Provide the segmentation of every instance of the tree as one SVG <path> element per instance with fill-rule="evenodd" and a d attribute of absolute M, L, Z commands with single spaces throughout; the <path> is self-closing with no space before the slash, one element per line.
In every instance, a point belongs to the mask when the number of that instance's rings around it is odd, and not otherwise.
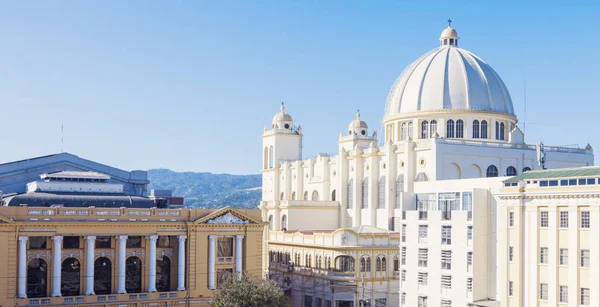
<path fill-rule="evenodd" d="M 259 278 L 243 275 L 241 279 L 233 278 L 228 278 L 221 284 L 220 288 L 213 299 L 212 306 L 216 307 L 287 307 L 286 299 L 283 292 L 277 284 L 270 280 L 266 280 Z"/>

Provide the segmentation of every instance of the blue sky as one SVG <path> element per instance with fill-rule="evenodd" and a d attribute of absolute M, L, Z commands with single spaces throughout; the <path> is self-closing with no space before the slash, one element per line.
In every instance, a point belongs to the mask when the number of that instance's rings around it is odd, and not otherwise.
<path fill-rule="evenodd" d="M 61 151 L 61 122 L 65 128 L 64 150 L 89 159 L 126 169 L 170 168 L 179 171 L 202 171 L 242 174 L 259 172 L 261 164 L 261 133 L 283 101 L 296 122 L 304 126 L 304 156 L 336 151 L 338 137 L 359 109 L 371 128 L 379 130 L 388 91 L 400 72 L 419 56 L 438 45 L 438 37 L 450 16 L 461 38 L 460 46 L 473 52 L 491 64 L 508 86 L 522 127 L 524 120 L 524 80 L 527 80 L 527 118 L 526 139 L 530 144 L 542 139 L 547 145 L 590 144 L 600 149 L 598 124 L 600 73 L 598 25 L 600 6 L 596 1 L 571 3 L 483 1 L 411 2 L 387 1 L 1 1 L 0 6 L 0 111 L 2 117 L 0 161 L 7 162 Z"/>

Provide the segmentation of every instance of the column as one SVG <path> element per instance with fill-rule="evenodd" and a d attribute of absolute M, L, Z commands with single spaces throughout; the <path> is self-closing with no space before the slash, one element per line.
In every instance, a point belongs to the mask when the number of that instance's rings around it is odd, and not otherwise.
<path fill-rule="evenodd" d="M 236 251 L 235 262 L 235 271 L 238 278 L 241 278 L 242 272 L 242 268 L 243 260 L 242 256 L 244 235 L 237 235 L 235 236 L 236 240 L 235 251 Z"/>
<path fill-rule="evenodd" d="M 62 254 L 62 244 L 63 236 L 52 236 L 53 242 L 53 289 L 52 296 L 54 297 L 61 296 L 61 276 Z"/>
<path fill-rule="evenodd" d="M 27 298 L 26 292 L 27 293 L 26 285 L 27 275 L 27 246 L 28 236 L 19 236 L 18 241 L 19 241 L 18 268 L 18 298 Z"/>
<path fill-rule="evenodd" d="M 94 295 L 94 271 L 95 249 L 95 244 L 96 236 L 85 236 L 86 244 L 86 272 L 85 270 L 86 278 L 86 282 L 85 295 Z"/>
<path fill-rule="evenodd" d="M 188 236 L 184 235 L 179 235 L 178 238 L 178 245 L 179 249 L 178 256 L 178 286 L 177 291 L 184 291 L 185 289 L 185 242 Z"/>
<path fill-rule="evenodd" d="M 216 239 L 216 235 L 209 235 L 209 249 L 208 270 L 208 288 L 212 290 L 216 288 L 215 285 L 215 251 Z"/>
<path fill-rule="evenodd" d="M 148 238 L 150 242 L 149 260 L 148 269 L 148 292 L 156 292 L 156 248 L 158 237 L 158 235 L 149 235 Z"/>
<path fill-rule="evenodd" d="M 121 235 L 117 236 L 118 242 L 118 279 L 118 288 L 117 292 L 120 294 L 126 293 L 125 283 L 126 269 L 125 267 L 126 263 L 126 244 L 128 237 L 127 235 Z"/>

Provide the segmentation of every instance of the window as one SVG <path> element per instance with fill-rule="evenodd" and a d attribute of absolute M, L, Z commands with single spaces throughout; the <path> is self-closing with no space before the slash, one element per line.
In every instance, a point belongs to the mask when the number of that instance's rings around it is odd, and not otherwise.
<path fill-rule="evenodd" d="M 375 299 L 375 306 L 373 307 L 386 307 L 388 306 L 387 302 L 387 298 L 379 298 Z"/>
<path fill-rule="evenodd" d="M 481 131 L 480 135 L 482 139 L 487 139 L 488 137 L 488 124 L 486 120 L 482 120 L 481 123 Z"/>
<path fill-rule="evenodd" d="M 469 271 L 469 267 L 472 266 L 473 260 L 473 252 L 467 252 L 467 267 Z"/>
<path fill-rule="evenodd" d="M 442 250 L 441 253 L 441 268 L 447 270 L 451 270 L 452 255 L 452 251 L 450 250 Z"/>
<path fill-rule="evenodd" d="M 419 285 L 427 285 L 428 281 L 428 273 L 424 272 L 418 272 L 417 280 Z"/>
<path fill-rule="evenodd" d="M 382 262 L 380 257 L 377 257 L 376 262 L 376 271 L 378 272 L 382 271 Z"/>
<path fill-rule="evenodd" d="M 547 247 L 541 247 L 540 250 L 540 264 L 548 264 L 549 255 L 549 251 Z"/>
<path fill-rule="evenodd" d="M 401 127 L 400 133 L 401 139 L 399 140 L 406 140 L 407 138 L 407 133 L 408 135 L 407 131 L 408 132 L 406 128 L 406 123 L 402 123 L 400 127 Z"/>
<path fill-rule="evenodd" d="M 31 298 L 48 297 L 47 289 L 48 291 L 48 266 L 46 261 L 40 258 L 34 258 L 28 263 L 27 268 L 27 297 Z"/>
<path fill-rule="evenodd" d="M 393 265 L 393 271 L 395 272 L 399 271 L 399 264 L 398 257 L 396 256 L 394 256 Z"/>
<path fill-rule="evenodd" d="M 580 214 L 580 228 L 590 229 L 590 212 L 588 211 L 581 211 Z"/>
<path fill-rule="evenodd" d="M 270 231 L 274 230 L 273 217 L 271 214 L 268 219 L 269 226 L 269 230 L 272 230 Z"/>
<path fill-rule="evenodd" d="M 305 295 L 304 298 L 304 307 L 313 307 L 313 297 L 308 295 Z"/>
<path fill-rule="evenodd" d="M 562 303 L 568 303 L 568 286 L 560 286 L 559 295 L 559 302 Z"/>
<path fill-rule="evenodd" d="M 353 258 L 349 256 L 338 256 L 335 260 L 336 265 L 336 269 L 342 272 L 354 272 L 354 258 Z"/>
<path fill-rule="evenodd" d="M 406 270 L 402 270 L 401 275 L 401 281 L 405 282 L 406 280 Z"/>
<path fill-rule="evenodd" d="M 540 283 L 540 300 L 548 300 L 548 284 L 544 283 Z"/>
<path fill-rule="evenodd" d="M 47 237 L 30 237 L 28 238 L 29 244 L 29 249 L 47 249 Z"/>
<path fill-rule="evenodd" d="M 422 121 L 421 126 L 421 139 L 425 139 L 428 138 L 429 133 L 428 132 L 428 121 Z"/>
<path fill-rule="evenodd" d="M 105 257 L 101 257 L 94 261 L 94 291 L 96 295 L 102 295 L 111 294 L 112 273 L 112 269 L 111 260 Z"/>
<path fill-rule="evenodd" d="M 160 235 L 157 242 L 157 247 L 166 248 L 172 247 L 171 246 L 171 238 L 170 236 L 166 236 Z"/>
<path fill-rule="evenodd" d="M 418 296 L 418 306 L 416 307 L 427 307 L 427 297 L 425 296 Z"/>
<path fill-rule="evenodd" d="M 508 284 L 508 293 L 509 297 L 513 296 L 513 281 L 509 281 Z"/>
<path fill-rule="evenodd" d="M 450 245 L 451 243 L 451 226 L 442 226 L 441 240 L 441 244 L 444 245 Z"/>
<path fill-rule="evenodd" d="M 489 165 L 486 171 L 486 177 L 498 177 L 498 170 L 496 166 L 492 165 Z"/>
<path fill-rule="evenodd" d="M 314 190 L 312 193 L 312 195 L 311 200 L 316 201 L 320 200 L 319 199 L 319 195 L 318 191 Z"/>
<path fill-rule="evenodd" d="M 349 209 L 353 208 L 353 179 L 350 179 L 348 183 L 347 196 L 347 208 Z"/>
<path fill-rule="evenodd" d="M 568 218 L 569 216 L 569 212 L 567 211 L 560 211 L 560 228 L 568 228 L 569 226 L 569 222 Z"/>
<path fill-rule="evenodd" d="M 127 258 L 126 263 L 126 293 L 137 293 L 141 292 L 142 284 L 142 264 L 141 259 L 135 256 Z"/>
<path fill-rule="evenodd" d="M 381 176 L 378 183 L 378 208 L 385 208 L 386 181 L 386 177 L 385 176 Z"/>
<path fill-rule="evenodd" d="M 447 121 L 446 126 L 447 130 L 446 133 L 446 137 L 449 138 L 454 138 L 455 136 L 455 134 L 454 121 L 450 119 L 450 120 Z"/>
<path fill-rule="evenodd" d="M 590 306 L 590 289 L 588 288 L 581 288 L 580 295 L 580 305 L 585 306 Z"/>
<path fill-rule="evenodd" d="M 582 249 L 580 252 L 580 266 L 585 268 L 589 268 L 590 266 L 590 251 L 587 249 Z"/>
<path fill-rule="evenodd" d="M 466 284 L 467 292 L 472 292 L 473 288 L 473 279 L 471 278 L 467 278 Z"/>
<path fill-rule="evenodd" d="M 410 122 L 408 124 L 408 138 L 412 139 L 414 137 L 413 130 L 413 124 L 414 123 Z"/>
<path fill-rule="evenodd" d="M 438 210 L 442 212 L 442 219 L 447 220 L 451 220 L 451 211 L 459 211 L 461 207 L 460 200 L 460 193 L 456 192 L 450 193 L 439 193 L 438 202 Z"/>
<path fill-rule="evenodd" d="M 233 237 L 218 237 L 217 240 L 217 257 L 220 258 L 226 258 L 233 257 Z M 222 262 L 226 260 L 223 259 L 218 259 L 218 262 Z"/>
<path fill-rule="evenodd" d="M 368 199 L 369 195 L 368 194 L 369 186 L 368 177 L 363 180 L 362 189 L 362 208 L 364 209 L 368 208 Z"/>
<path fill-rule="evenodd" d="M 308 195 L 308 191 L 305 191 L 303 195 L 303 200 L 309 200 Z"/>
<path fill-rule="evenodd" d="M 473 123 L 473 138 L 480 138 L 480 133 L 479 135 L 480 129 L 480 124 L 478 120 L 474 120 Z"/>
<path fill-rule="evenodd" d="M 371 270 L 371 261 L 370 257 L 366 257 L 366 272 L 370 272 Z"/>
<path fill-rule="evenodd" d="M 467 240 L 472 240 L 473 236 L 473 226 L 467 226 Z"/>
<path fill-rule="evenodd" d="M 284 199 L 284 194 L 282 191 L 280 194 L 280 201 L 283 201 Z"/>
<path fill-rule="evenodd" d="M 509 262 L 512 262 L 514 258 L 514 248 L 515 247 L 511 246 L 509 248 L 509 253 L 508 257 Z"/>
<path fill-rule="evenodd" d="M 568 249 L 565 248 L 561 248 L 559 252 L 559 264 L 562 265 L 568 265 Z"/>
<path fill-rule="evenodd" d="M 406 265 L 406 257 L 407 249 L 406 247 L 402 247 L 401 250 L 401 263 L 402 265 Z"/>
<path fill-rule="evenodd" d="M 141 248 L 142 246 L 142 237 L 140 236 L 129 236 L 126 242 L 127 242 L 126 245 L 127 248 Z"/>
<path fill-rule="evenodd" d="M 456 138 L 463 138 L 464 136 L 464 124 L 463 120 L 460 120 L 460 119 L 456 121 Z"/>
<path fill-rule="evenodd" d="M 509 166 L 506 170 L 506 175 L 509 176 L 515 176 L 517 175 L 517 171 L 515 167 L 511 166 Z"/>
<path fill-rule="evenodd" d="M 170 259 L 166 256 L 157 257 L 156 264 L 156 288 L 158 292 L 166 292 L 171 290 L 170 286 L 171 282 L 170 279 L 171 275 L 170 267 L 171 269 L 171 263 Z"/>
<path fill-rule="evenodd" d="M 365 257 L 362 257 L 360 261 L 360 272 L 365 272 L 366 270 L 366 261 Z"/>
<path fill-rule="evenodd" d="M 402 292 L 401 297 L 401 304 L 406 304 L 406 293 L 404 292 Z"/>
<path fill-rule="evenodd" d="M 441 288 L 444 289 L 451 289 L 451 276 L 449 275 L 442 275 L 441 278 Z"/>
<path fill-rule="evenodd" d="M 548 226 L 549 218 L 548 211 L 540 211 L 540 227 L 545 228 L 549 227 Z"/>
<path fill-rule="evenodd" d="M 395 208 L 400 208 L 402 203 L 401 196 L 403 191 L 404 185 L 404 176 L 403 174 L 399 174 L 396 181 L 396 196 L 395 194 L 396 199 Z"/>
<path fill-rule="evenodd" d="M 80 241 L 79 236 L 64 236 L 63 241 L 63 249 L 79 249 L 80 245 Z"/>
<path fill-rule="evenodd" d="M 288 216 L 284 215 L 283 214 L 281 222 L 281 227 L 283 231 L 287 230 L 287 217 Z"/>
<path fill-rule="evenodd" d="M 495 124 L 495 139 L 498 140 L 499 140 L 499 135 L 500 137 L 499 130 L 499 122 L 496 121 Z"/>
<path fill-rule="evenodd" d="M 406 242 L 406 230 L 407 226 L 404 224 L 402 225 L 401 238 L 401 242 Z"/>
<path fill-rule="evenodd" d="M 424 249 L 420 248 L 422 249 L 418 249 L 418 266 L 421 267 L 427 267 L 428 257 L 428 249 Z"/>
<path fill-rule="evenodd" d="M 513 211 L 510 211 L 509 214 L 509 227 L 514 227 L 514 217 L 515 215 Z"/>
<path fill-rule="evenodd" d="M 419 225 L 418 232 L 418 243 L 427 243 L 428 231 L 428 226 L 426 225 Z"/>
<path fill-rule="evenodd" d="M 437 122 L 436 120 L 432 120 L 430 123 L 430 136 L 434 138 L 437 132 Z"/>
<path fill-rule="evenodd" d="M 504 123 L 500 123 L 500 135 L 499 139 L 501 140 L 505 140 L 505 125 Z"/>
<path fill-rule="evenodd" d="M 332 190 L 331 195 L 331 201 L 336 201 L 336 190 L 334 190 L 336 189 Z"/>

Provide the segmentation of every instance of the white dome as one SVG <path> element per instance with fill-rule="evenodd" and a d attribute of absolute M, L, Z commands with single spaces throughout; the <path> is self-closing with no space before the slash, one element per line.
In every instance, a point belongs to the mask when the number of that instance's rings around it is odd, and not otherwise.
<path fill-rule="evenodd" d="M 484 111 L 505 113 L 514 116 L 513 104 L 508 90 L 498 74 L 485 62 L 480 58 L 468 51 L 447 43 L 430 51 L 418 59 L 406 68 L 393 85 L 387 99 L 385 118 L 389 118 L 400 114 L 452 110 Z M 453 28 L 447 28 L 442 35 L 457 35 Z"/>

